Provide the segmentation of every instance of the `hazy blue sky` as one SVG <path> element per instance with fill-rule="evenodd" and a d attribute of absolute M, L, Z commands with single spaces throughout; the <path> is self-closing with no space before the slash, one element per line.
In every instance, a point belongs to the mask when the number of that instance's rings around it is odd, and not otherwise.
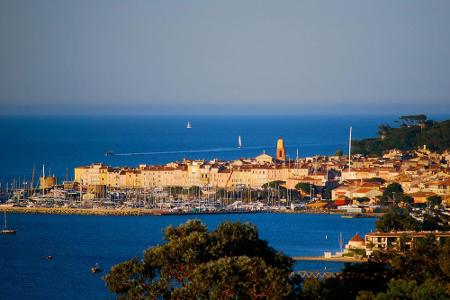
<path fill-rule="evenodd" d="M 160 114 L 202 114 L 293 113 L 297 114 L 336 113 L 450 113 L 450 1 L 379 0 L 373 1 L 272 1 L 254 0 L 194 1 L 56 0 L 0 0 L 0 111 L 4 114 L 103 113 Z"/>

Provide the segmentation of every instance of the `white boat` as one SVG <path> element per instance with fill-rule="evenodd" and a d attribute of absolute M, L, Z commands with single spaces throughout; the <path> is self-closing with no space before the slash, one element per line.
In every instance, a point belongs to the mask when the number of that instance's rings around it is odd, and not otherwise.
<path fill-rule="evenodd" d="M 7 234 L 12 235 L 16 234 L 16 230 L 12 229 L 8 229 L 7 226 L 7 219 L 6 210 L 4 213 L 4 226 L 2 230 L 1 229 L 1 234 Z"/>
<path fill-rule="evenodd" d="M 238 148 L 241 149 L 242 147 L 242 141 L 241 136 L 238 136 Z"/>
<path fill-rule="evenodd" d="M 91 268 L 91 272 L 94 273 L 101 273 L 103 270 L 99 264 L 97 263 Z"/>
<path fill-rule="evenodd" d="M 187 129 L 191 129 L 192 127 L 190 122 L 188 122 L 186 127 Z"/>

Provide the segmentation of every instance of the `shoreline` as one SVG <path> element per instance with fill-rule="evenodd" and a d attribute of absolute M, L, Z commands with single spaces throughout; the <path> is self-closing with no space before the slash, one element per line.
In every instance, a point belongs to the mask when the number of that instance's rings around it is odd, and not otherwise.
<path fill-rule="evenodd" d="M 317 261 L 338 262 L 350 262 L 350 263 L 354 262 L 359 263 L 368 261 L 367 258 L 362 257 L 362 258 L 351 257 L 345 256 L 334 257 L 314 256 L 292 256 L 291 258 L 295 261 Z"/>
<path fill-rule="evenodd" d="M 121 209 L 91 208 L 56 208 L 34 207 L 17 207 L 0 205 L 0 212 L 24 214 L 41 214 L 64 215 L 83 215 L 106 216 L 158 216 L 191 215 L 241 214 L 262 213 L 298 214 L 320 214 L 327 215 L 331 214 L 336 215 L 349 215 L 349 213 L 337 211 L 288 211 L 290 210 L 282 211 L 252 211 L 238 210 L 234 211 L 186 212 L 174 212 L 158 209 L 133 208 Z M 357 214 L 353 214 L 351 218 L 375 218 L 379 217 L 384 213 L 361 213 Z"/>

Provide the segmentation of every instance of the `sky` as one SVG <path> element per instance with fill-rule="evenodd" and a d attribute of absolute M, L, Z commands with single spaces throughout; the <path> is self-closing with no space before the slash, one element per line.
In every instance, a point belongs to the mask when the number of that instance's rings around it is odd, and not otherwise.
<path fill-rule="evenodd" d="M 149 114 L 369 114 L 450 113 L 450 1 L 425 0 L 327 1 L 314 0 L 308 1 L 225 0 L 221 1 L 76 0 L 0 0 L 0 115 L 26 114 Z"/>

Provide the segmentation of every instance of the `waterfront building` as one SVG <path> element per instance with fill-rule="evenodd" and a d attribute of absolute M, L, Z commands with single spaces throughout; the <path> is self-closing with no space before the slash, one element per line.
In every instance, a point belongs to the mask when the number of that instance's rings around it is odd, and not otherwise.
<path fill-rule="evenodd" d="M 365 241 L 357 232 L 349 241 L 347 245 L 346 244 L 346 249 L 365 249 Z"/>
<path fill-rule="evenodd" d="M 432 232 L 428 231 L 417 232 L 409 231 L 399 231 L 395 232 L 372 232 L 365 235 L 365 239 L 366 255 L 369 256 L 375 251 L 384 250 L 389 250 L 400 251 L 409 250 L 417 240 L 430 236 L 435 236 L 437 244 L 443 244 L 446 239 L 450 239 L 450 232 L 446 231 L 443 232 L 439 231 Z"/>
<path fill-rule="evenodd" d="M 76 167 L 74 171 L 74 184 L 80 184 L 85 188 L 89 185 L 103 185 L 110 189 L 138 189 L 149 190 L 157 188 L 174 187 L 188 187 L 197 186 L 202 188 L 206 186 L 218 189 L 234 190 L 242 187 L 256 189 L 261 189 L 263 185 L 273 181 L 283 181 L 286 188 L 293 190 L 298 183 L 310 183 L 317 187 L 318 193 L 314 196 L 320 199 L 320 192 L 325 188 L 330 191 L 332 200 L 345 199 L 354 201 L 344 204 L 368 204 L 356 202 L 357 198 L 370 198 L 369 204 L 376 204 L 384 188 L 392 182 L 397 182 L 401 184 L 405 192 L 412 195 L 416 203 L 424 203 L 429 195 L 436 194 L 442 196 L 444 204 L 449 204 L 450 198 L 450 170 L 447 164 L 441 164 L 442 155 L 416 156 L 410 153 L 403 160 L 396 152 L 392 159 L 387 156 L 383 158 L 366 157 L 359 155 L 352 155 L 352 170 L 348 173 L 348 164 L 345 157 L 333 156 L 317 156 L 294 160 L 285 160 L 286 156 L 284 146 L 284 142 L 281 137 L 277 142 L 277 151 L 275 159 L 265 153 L 261 154 L 254 158 L 242 158 L 230 161 L 210 160 L 186 160 L 175 162 L 171 162 L 165 165 L 140 165 L 136 167 L 113 167 L 104 165 L 100 163 L 94 163 L 88 166 Z M 372 180 L 373 176 L 385 179 L 385 183 Z"/>
<path fill-rule="evenodd" d="M 377 197 L 382 195 L 381 189 L 381 184 L 377 183 L 370 182 L 366 182 L 357 180 L 358 181 L 350 181 L 344 182 L 344 184 L 332 190 L 332 199 L 335 200 L 344 197 L 350 199 L 362 198 L 377 199 Z"/>

